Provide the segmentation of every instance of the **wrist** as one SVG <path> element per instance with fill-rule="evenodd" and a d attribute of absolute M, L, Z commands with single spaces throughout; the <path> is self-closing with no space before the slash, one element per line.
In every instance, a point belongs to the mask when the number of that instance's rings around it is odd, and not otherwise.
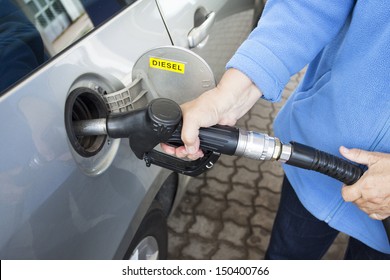
<path fill-rule="evenodd" d="M 223 92 L 230 93 L 234 99 L 240 98 L 244 95 L 250 97 L 252 97 L 248 95 L 253 95 L 253 97 L 257 99 L 261 97 L 262 95 L 261 91 L 255 85 L 250 78 L 240 71 L 234 68 L 229 68 L 225 73 L 222 78 L 217 87 Z"/>
<path fill-rule="evenodd" d="M 261 92 L 251 80 L 251 79 L 237 69 L 231 68 L 226 71 L 222 78 L 217 87 L 217 94 L 216 98 L 220 100 L 219 105 L 217 109 L 220 116 L 222 120 L 229 119 L 228 123 L 232 123 L 232 119 L 237 120 L 241 117 L 248 111 L 249 111 L 256 102 L 262 95 Z"/>

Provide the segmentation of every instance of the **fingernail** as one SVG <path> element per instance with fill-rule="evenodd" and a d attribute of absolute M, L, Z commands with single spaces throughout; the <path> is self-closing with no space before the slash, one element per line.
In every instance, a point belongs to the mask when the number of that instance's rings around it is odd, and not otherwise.
<path fill-rule="evenodd" d="M 343 146 L 341 146 L 341 149 L 343 153 L 347 154 L 351 151 L 350 150 Z"/>
<path fill-rule="evenodd" d="M 196 151 L 195 147 L 191 146 L 185 146 L 188 153 L 190 154 L 194 154 Z"/>

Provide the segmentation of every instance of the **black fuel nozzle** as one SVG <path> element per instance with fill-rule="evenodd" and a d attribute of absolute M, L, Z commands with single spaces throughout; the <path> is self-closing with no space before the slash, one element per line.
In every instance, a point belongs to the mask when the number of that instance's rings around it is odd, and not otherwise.
<path fill-rule="evenodd" d="M 145 108 L 119 114 L 115 114 L 108 116 L 106 126 L 107 134 L 113 138 L 128 138 L 130 142 L 130 146 L 136 156 L 140 159 L 144 158 L 145 153 L 152 151 L 154 147 L 160 143 L 166 143 L 181 122 L 182 116 L 180 106 L 176 103 L 168 99 L 161 98 L 152 100 Z"/>
<path fill-rule="evenodd" d="M 213 166 L 221 154 L 220 150 L 233 153 L 237 144 L 236 132 L 238 132 L 238 128 L 216 129 L 218 130 L 210 129 L 209 133 L 205 129 L 200 134 L 200 138 L 204 140 L 201 146 L 204 151 L 204 157 L 194 161 L 184 160 L 158 151 L 154 148 L 160 143 L 167 143 L 174 146 L 179 146 L 183 145 L 181 138 L 181 128 L 182 114 L 179 104 L 169 99 L 159 98 L 153 100 L 144 108 L 123 113 L 109 115 L 106 119 L 100 119 L 77 121 L 73 123 L 74 132 L 77 136 L 96 135 L 107 135 L 113 138 L 128 138 L 131 149 L 138 158 L 144 160 L 147 166 L 154 164 L 185 175 L 192 176 L 197 176 Z"/>
<path fill-rule="evenodd" d="M 235 146 L 229 149 L 233 152 L 236 144 L 237 146 L 237 138 L 233 136 L 229 138 L 229 129 L 225 134 L 222 130 L 216 133 L 213 129 L 209 138 L 210 132 L 201 133 L 203 139 L 203 143 L 211 143 L 200 146 L 204 149 L 204 157 L 194 161 L 183 160 L 158 151 L 154 149 L 159 143 L 167 143 L 177 147 L 183 145 L 181 138 L 181 131 L 182 113 L 179 105 L 170 99 L 159 98 L 153 100 L 144 108 L 123 113 L 109 115 L 106 119 L 100 119 L 74 122 L 74 128 L 76 135 L 102 135 L 106 134 L 113 138 L 128 138 L 131 149 L 138 158 L 145 160 L 147 166 L 154 164 L 185 175 L 196 176 L 211 168 L 218 159 L 220 155 L 219 150 L 229 152 L 219 143 L 226 143 L 225 147 Z M 230 138 L 234 143 L 225 140 Z M 236 128 L 229 128 L 235 132 Z"/>

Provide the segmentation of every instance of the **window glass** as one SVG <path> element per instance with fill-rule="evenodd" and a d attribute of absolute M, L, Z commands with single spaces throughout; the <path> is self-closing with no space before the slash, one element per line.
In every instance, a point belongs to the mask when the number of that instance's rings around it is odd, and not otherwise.
<path fill-rule="evenodd" d="M 46 4 L 46 0 L 38 0 L 38 1 L 42 8 L 44 8 L 45 7 L 47 3 Z"/>
<path fill-rule="evenodd" d="M 33 13 L 35 14 L 39 12 L 37 11 L 39 11 L 35 2 L 33 1 L 29 1 L 31 2 L 26 3 L 27 8 Z"/>
<path fill-rule="evenodd" d="M 125 7 L 135 2 L 135 0 L 1 0 L 0 18 L 0 95 L 8 87 L 46 61 L 111 17 Z"/>

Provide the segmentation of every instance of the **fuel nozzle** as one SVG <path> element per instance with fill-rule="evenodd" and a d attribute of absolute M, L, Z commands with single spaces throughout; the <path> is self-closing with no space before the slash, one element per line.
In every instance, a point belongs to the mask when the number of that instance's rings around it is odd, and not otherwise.
<path fill-rule="evenodd" d="M 130 147 L 138 158 L 143 159 L 146 152 L 152 151 L 155 146 L 160 143 L 167 142 L 169 138 L 176 129 L 182 118 L 181 110 L 178 104 L 168 99 L 159 98 L 161 99 L 155 99 L 149 103 L 147 107 L 140 109 L 124 113 L 110 115 L 106 118 L 91 120 L 78 121 L 73 123 L 76 136 L 97 135 L 108 135 L 112 138 L 128 138 L 130 143 Z"/>
<path fill-rule="evenodd" d="M 163 98 L 159 98 L 153 100 L 144 108 L 123 113 L 110 115 L 106 118 L 100 119 L 77 121 L 73 122 L 74 131 L 77 136 L 96 135 L 108 135 L 112 138 L 128 138 L 131 149 L 138 158 L 145 160 L 147 167 L 153 164 L 190 176 L 197 176 L 213 166 L 222 152 L 233 154 L 234 149 L 237 145 L 238 137 L 235 137 L 231 132 L 236 130 L 238 136 L 238 129 L 234 128 L 224 129 L 212 128 L 203 130 L 203 146 L 205 157 L 194 161 L 188 161 L 180 159 L 158 151 L 154 149 L 159 143 L 167 143 L 178 146 L 184 145 L 181 139 L 181 127 L 182 113 L 179 105 L 171 100 Z"/>

